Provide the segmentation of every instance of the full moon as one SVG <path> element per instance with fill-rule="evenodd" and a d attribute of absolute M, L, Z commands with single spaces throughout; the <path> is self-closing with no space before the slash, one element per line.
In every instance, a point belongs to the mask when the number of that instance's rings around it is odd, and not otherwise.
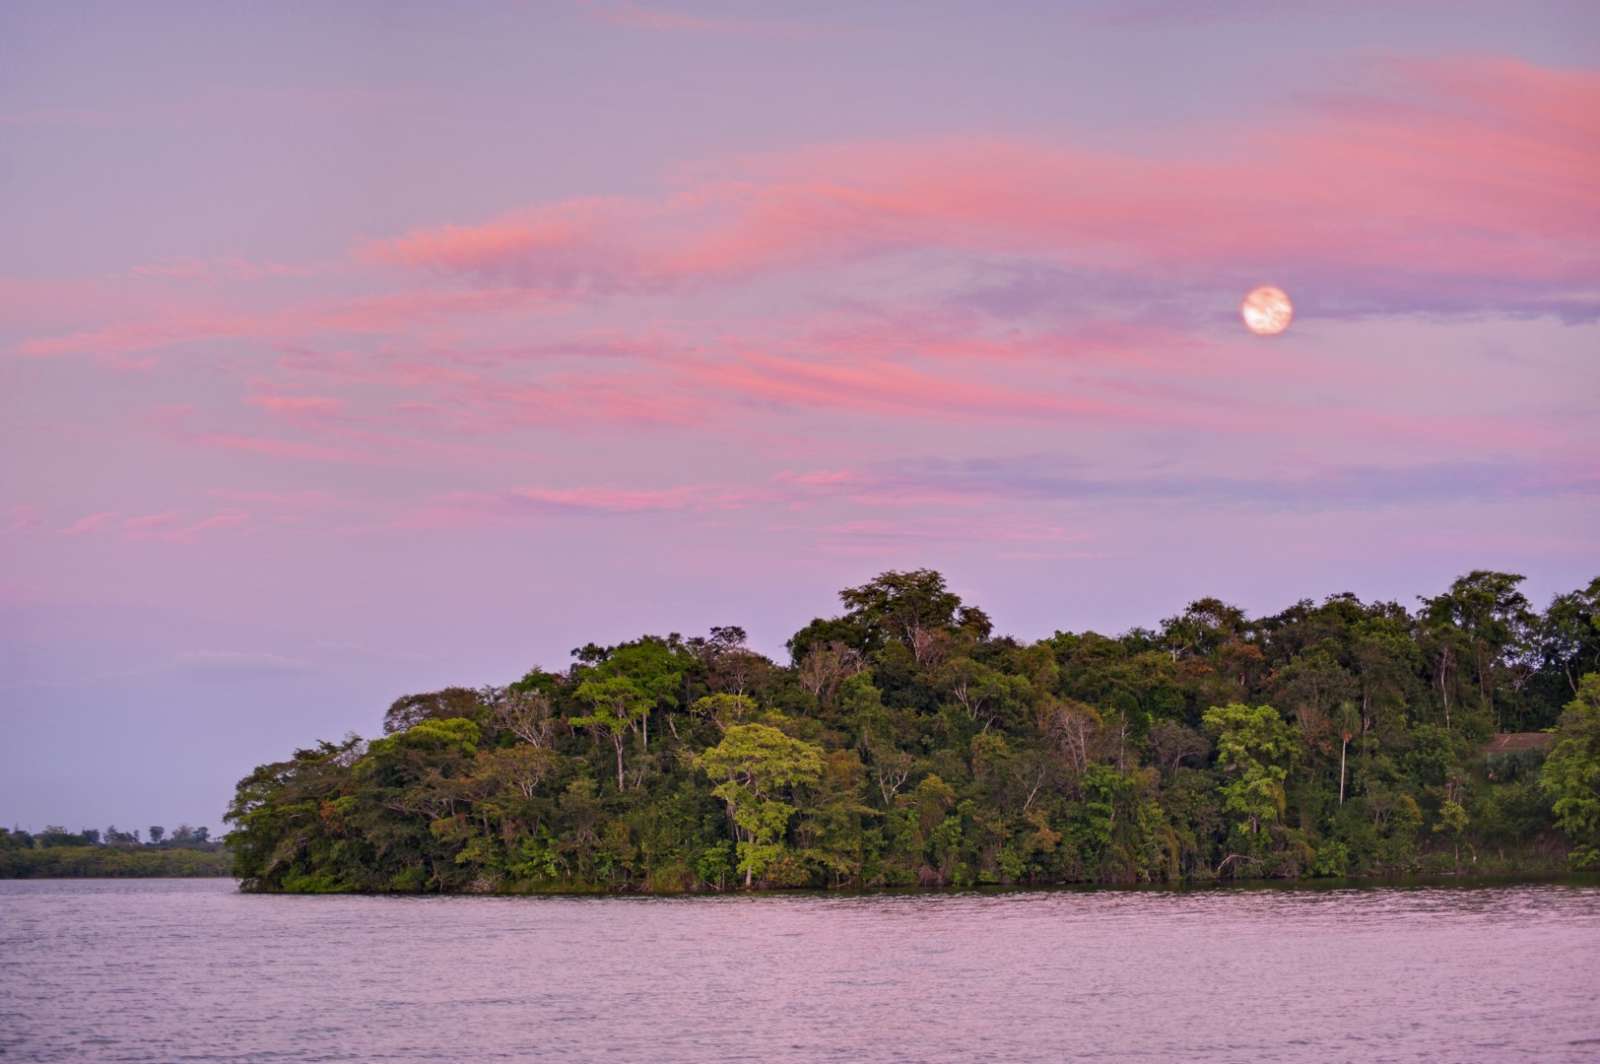
<path fill-rule="evenodd" d="M 1257 335 L 1268 336 L 1280 334 L 1288 328 L 1293 318 L 1293 306 L 1287 294 L 1279 288 L 1272 286 L 1260 286 L 1251 291 L 1244 299 L 1240 307 L 1240 314 L 1247 328 Z"/>

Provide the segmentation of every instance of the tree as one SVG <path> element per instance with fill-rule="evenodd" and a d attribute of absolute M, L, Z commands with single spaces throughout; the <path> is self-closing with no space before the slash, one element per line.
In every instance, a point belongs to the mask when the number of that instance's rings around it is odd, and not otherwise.
<path fill-rule="evenodd" d="M 685 645 L 698 661 L 706 683 L 714 693 L 725 693 L 737 696 L 746 694 L 758 675 L 772 666 L 768 659 L 746 647 L 747 632 L 740 626 L 712 626 L 707 637 L 695 637 L 687 640 Z"/>
<path fill-rule="evenodd" d="M 1148 736 L 1150 753 L 1157 767 L 1167 776 L 1174 774 L 1185 760 L 1205 758 L 1211 751 L 1211 744 L 1202 733 L 1177 722 L 1162 721 L 1150 729 Z"/>
<path fill-rule="evenodd" d="M 1575 868 L 1600 867 L 1600 673 L 1589 673 L 1580 680 L 1578 695 L 1564 710 L 1556 734 L 1558 739 L 1545 762 L 1539 778 L 1540 788 L 1553 800 L 1552 809 L 1558 824 L 1574 845 L 1569 858 Z"/>
<path fill-rule="evenodd" d="M 847 609 L 846 619 L 863 632 L 866 646 L 873 650 L 889 639 L 897 640 L 907 647 L 919 664 L 925 661 L 936 632 L 955 627 L 961 598 L 947 589 L 943 576 L 932 570 L 920 569 L 906 572 L 887 571 L 868 583 L 841 591 L 840 598 Z M 970 623 L 983 628 L 988 620 L 973 617 Z"/>
<path fill-rule="evenodd" d="M 1525 596 L 1517 589 L 1524 576 L 1477 569 L 1453 582 L 1447 593 L 1423 600 L 1425 620 L 1437 629 L 1447 628 L 1459 633 L 1470 655 L 1482 708 L 1498 728 L 1500 721 L 1500 706 L 1495 696 L 1500 683 L 1509 678 L 1524 679 L 1529 666 L 1526 657 L 1532 648 L 1533 614 Z"/>
<path fill-rule="evenodd" d="M 1243 611 L 1218 599 L 1209 597 L 1192 602 L 1182 614 L 1163 621 L 1162 640 L 1173 657 L 1202 656 L 1212 653 L 1241 632 L 1246 624 Z"/>
<path fill-rule="evenodd" d="M 936 676 L 939 687 L 958 703 L 973 721 L 980 724 L 986 733 L 998 720 L 1011 721 L 1019 718 L 1031 696 L 1031 687 L 1026 677 L 1006 674 L 963 655 L 949 659 L 937 671 Z"/>
<path fill-rule="evenodd" d="M 529 744 L 478 752 L 478 763 L 474 773 L 476 777 L 490 781 L 498 788 L 511 790 L 527 801 L 536 797 L 542 784 L 553 774 L 559 763 L 559 756 L 546 749 Z"/>
<path fill-rule="evenodd" d="M 1097 752 L 1097 746 L 1102 736 L 1103 718 L 1095 707 L 1070 699 L 1045 704 L 1041 712 L 1040 730 L 1051 739 L 1056 750 L 1074 775 L 1084 773 Z"/>
<path fill-rule="evenodd" d="M 632 685 L 630 699 L 636 695 L 644 700 L 644 712 L 633 717 L 628 725 L 640 736 L 642 747 L 649 748 L 650 714 L 658 706 L 669 712 L 681 704 L 685 673 L 694 661 L 676 633 L 666 639 L 649 636 L 600 651 L 599 659 L 588 665 L 574 668 L 574 677 L 579 683 L 576 694 L 580 701 L 592 701 L 596 689 L 591 684 L 605 684 L 622 678 Z"/>
<path fill-rule="evenodd" d="M 549 695 L 536 689 L 514 687 L 494 692 L 491 703 L 497 723 L 525 743 L 541 748 L 549 748 L 552 744 L 557 723 Z"/>
<path fill-rule="evenodd" d="M 1579 678 L 1587 672 L 1600 670 L 1600 576 L 1583 589 L 1555 596 L 1538 625 L 1538 639 L 1542 673 L 1558 679 L 1567 694 L 1561 699 L 1577 694 Z"/>
<path fill-rule="evenodd" d="M 783 851 L 783 839 L 796 806 L 784 799 L 795 785 L 816 783 L 822 771 L 822 749 L 811 744 L 788 736 L 778 729 L 761 723 L 728 727 L 720 743 L 702 753 L 697 764 L 716 784 L 712 792 L 725 803 L 735 829 L 740 871 L 744 871 L 747 888 Z"/>
<path fill-rule="evenodd" d="M 386 735 L 402 732 L 426 720 L 459 718 L 476 719 L 485 707 L 479 691 L 460 687 L 449 687 L 436 692 L 403 696 L 392 703 L 385 715 L 383 729 Z"/>
<path fill-rule="evenodd" d="M 630 730 L 637 730 L 651 710 L 652 702 L 632 680 L 621 676 L 611 676 L 603 679 L 586 681 L 576 689 L 575 698 L 591 705 L 591 713 L 570 719 L 572 726 L 592 729 L 597 736 L 603 736 L 611 742 L 615 750 L 617 785 L 619 792 L 625 788 L 624 756 L 623 751 L 625 738 Z"/>
<path fill-rule="evenodd" d="M 148 837 L 151 844 L 156 845 L 160 844 L 165 833 L 165 827 L 158 825 L 153 825 L 148 828 Z"/>
<path fill-rule="evenodd" d="M 1216 739 L 1218 764 L 1232 780 L 1223 787 L 1224 808 L 1243 817 L 1241 824 L 1252 835 L 1258 834 L 1263 824 L 1276 821 L 1283 811 L 1286 799 L 1284 785 L 1289 765 L 1296 748 L 1294 732 L 1271 705 L 1250 706 L 1235 703 L 1207 710 L 1203 718 L 1204 726 Z"/>
<path fill-rule="evenodd" d="M 1514 574 L 1468 573 L 1415 616 L 1397 604 L 1337 594 L 1254 620 L 1219 599 L 1199 599 L 1157 631 L 1059 633 L 1031 644 L 995 632 L 988 615 L 953 596 L 937 572 L 891 572 L 843 593 L 845 616 L 812 622 L 791 640 L 791 663 L 780 667 L 747 649 L 743 630 L 724 625 L 699 638 L 646 635 L 618 646 L 587 644 L 561 672 L 533 669 L 506 686 L 452 687 L 395 701 L 379 740 L 318 744 L 241 780 L 230 816 L 229 852 L 249 891 L 688 890 L 710 885 L 906 886 L 918 883 L 1121 882 L 1168 877 L 1362 875 L 1413 870 L 1454 850 L 1488 857 L 1473 867 L 1537 868 L 1550 832 L 1566 830 L 1576 862 L 1600 861 L 1591 692 L 1570 707 L 1547 771 L 1539 775 L 1540 749 L 1477 770 L 1490 724 L 1553 724 L 1596 659 L 1595 589 L 1558 596 L 1542 619 L 1520 604 Z M 162 853 L 133 853 L 134 832 L 108 830 L 103 863 L 186 854 L 203 846 L 203 828 L 152 830 Z M 3 837 L 3 846 L 63 863 L 94 837 L 61 830 Z"/>
<path fill-rule="evenodd" d="M 696 700 L 689 708 L 694 715 L 710 721 L 721 731 L 725 732 L 730 727 L 755 714 L 757 707 L 753 699 L 747 696 L 724 693 L 716 693 Z"/>
<path fill-rule="evenodd" d="M 866 667 L 858 651 L 837 640 L 813 645 L 797 663 L 798 678 L 820 705 L 830 704 L 842 682 Z"/>

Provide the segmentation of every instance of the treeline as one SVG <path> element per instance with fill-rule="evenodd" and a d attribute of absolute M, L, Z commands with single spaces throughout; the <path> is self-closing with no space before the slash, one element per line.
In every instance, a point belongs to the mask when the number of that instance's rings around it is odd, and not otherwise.
<path fill-rule="evenodd" d="M 1218 599 L 1202 599 L 1155 628 L 1115 635 L 1063 632 L 1031 644 L 994 634 L 988 615 L 953 594 L 935 571 L 890 572 L 841 594 L 842 615 L 813 621 L 790 639 L 788 666 L 751 652 L 739 627 L 578 648 L 565 671 L 534 670 L 507 687 L 453 688 L 401 698 L 388 709 L 381 739 L 322 742 L 248 775 L 228 812 L 230 847 L 246 889 L 269 891 L 683 891 L 745 888 L 1156 882 L 1468 872 L 1528 872 L 1600 865 L 1600 579 L 1535 611 L 1512 574 L 1475 571 L 1415 608 L 1339 595 L 1254 620 Z"/>
<path fill-rule="evenodd" d="M 0 878 L 214 876 L 231 875 L 232 861 L 221 842 L 210 839 L 208 828 L 181 825 L 169 834 L 160 825 L 149 828 L 149 842 L 140 841 L 140 831 L 84 829 L 74 833 L 54 824 L 37 833 L 0 829 Z"/>

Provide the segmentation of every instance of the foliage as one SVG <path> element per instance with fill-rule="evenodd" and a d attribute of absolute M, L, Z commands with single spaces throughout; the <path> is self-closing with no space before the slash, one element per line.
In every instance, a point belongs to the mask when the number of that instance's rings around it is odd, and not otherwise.
<path fill-rule="evenodd" d="M 1545 867 L 1571 847 L 1575 864 L 1600 860 L 1600 681 L 1581 677 L 1600 661 L 1595 622 L 1598 581 L 1535 613 L 1512 574 L 1472 572 L 1416 610 L 1340 594 L 1256 620 L 1218 598 L 1200 599 L 1155 628 L 1122 633 L 1060 632 L 1032 644 L 1005 636 L 933 571 L 890 572 L 841 593 L 841 615 L 813 620 L 789 640 L 790 664 L 779 665 L 748 648 L 740 627 L 579 647 L 564 672 L 537 668 L 507 686 L 406 695 L 389 708 L 380 739 L 317 743 L 244 778 L 228 814 L 236 870 L 248 889 L 267 891 L 672 891 L 753 888 L 1133 882 Z M 1559 741 L 1541 768 L 1537 749 L 1513 772 L 1491 772 L 1483 746 L 1496 727 L 1538 730 L 1561 718 Z"/>
<path fill-rule="evenodd" d="M 1557 741 L 1544 765 L 1540 778 L 1540 786 L 1553 800 L 1553 810 L 1557 823 L 1573 842 L 1572 863 L 1579 868 L 1600 867 L 1600 674 L 1590 673 L 1581 680 L 1577 697 L 1566 707 L 1556 732 Z"/>
<path fill-rule="evenodd" d="M 232 859 L 220 842 L 210 840 L 208 829 L 181 825 L 170 834 L 158 825 L 149 829 L 149 842 L 137 841 L 135 832 L 122 832 L 114 827 L 70 832 L 54 824 L 36 832 L 0 829 L 0 878 L 125 877 L 195 877 L 231 875 Z"/>

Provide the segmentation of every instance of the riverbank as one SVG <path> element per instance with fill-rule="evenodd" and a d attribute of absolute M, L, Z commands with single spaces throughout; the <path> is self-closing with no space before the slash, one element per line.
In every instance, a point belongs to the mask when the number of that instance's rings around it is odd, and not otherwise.
<path fill-rule="evenodd" d="M 702 884 L 674 885 L 657 880 L 656 887 L 563 881 L 518 881 L 470 884 L 466 889 L 373 891 L 360 889 L 322 880 L 295 880 L 292 889 L 264 889 L 245 881 L 243 893 L 279 895 L 330 894 L 375 896 L 582 897 L 664 898 L 795 895 L 864 897 L 878 895 L 932 895 L 958 893 L 997 893 L 1043 891 L 1182 891 L 1222 889 L 1373 889 L 1389 887 L 1473 887 L 1557 883 L 1600 885 L 1600 873 L 1574 872 L 1558 847 L 1546 840 L 1512 852 L 1487 853 L 1457 868 L 1426 852 L 1413 868 L 1384 874 L 1359 876 L 1243 877 L 1191 877 L 1162 881 L 1131 882 L 1046 882 L 844 885 L 832 887 L 762 884 L 749 888 L 730 886 L 720 890 Z"/>

